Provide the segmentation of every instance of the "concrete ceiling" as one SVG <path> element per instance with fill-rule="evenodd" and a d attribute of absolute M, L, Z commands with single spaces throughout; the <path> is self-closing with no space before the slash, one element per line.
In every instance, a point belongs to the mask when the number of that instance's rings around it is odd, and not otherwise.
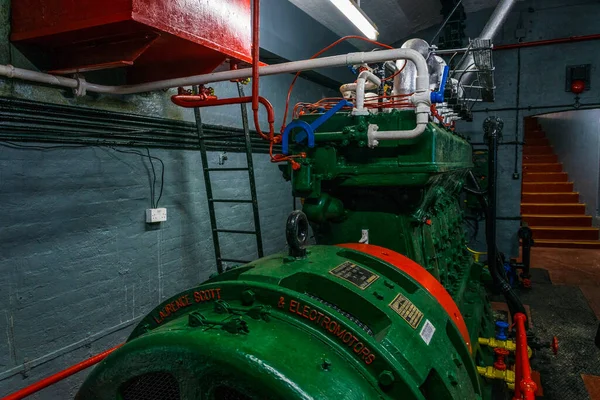
<path fill-rule="evenodd" d="M 421 30 L 442 22 L 441 9 L 441 0 L 361 0 L 361 7 L 369 17 L 377 26 L 380 34 L 379 41 L 386 43 L 393 43 Z M 341 36 L 360 33 L 329 0 L 288 0 L 292 3 L 335 33 Z M 495 6 L 499 0 L 463 0 L 463 5 L 468 13 Z"/>

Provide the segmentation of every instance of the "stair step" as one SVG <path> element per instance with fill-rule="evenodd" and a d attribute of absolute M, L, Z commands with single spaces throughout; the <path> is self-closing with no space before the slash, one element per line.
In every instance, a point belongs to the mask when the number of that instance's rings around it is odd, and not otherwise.
<path fill-rule="evenodd" d="M 521 215 L 526 215 L 585 215 L 585 204 L 569 203 L 562 204 L 540 203 L 521 203 Z"/>
<path fill-rule="evenodd" d="M 576 241 L 570 240 L 557 240 L 541 239 L 535 240 L 534 247 L 559 248 L 569 248 L 592 249 L 600 249 L 600 240 L 580 240 Z"/>
<path fill-rule="evenodd" d="M 563 167 L 562 163 L 524 163 L 522 169 L 524 173 L 527 172 L 563 172 Z"/>
<path fill-rule="evenodd" d="M 599 240 L 599 229 L 592 227 L 531 227 L 533 234 L 534 241 L 538 239 L 574 240 Z"/>
<path fill-rule="evenodd" d="M 527 182 L 523 182 L 522 187 L 522 193 L 556 193 L 560 192 L 562 193 L 569 192 L 573 192 L 573 182 L 549 182 L 543 183 Z"/>
<path fill-rule="evenodd" d="M 549 155 L 554 154 L 553 147 L 551 146 L 532 146 L 526 145 L 524 146 L 523 147 L 523 154 L 526 155 Z"/>
<path fill-rule="evenodd" d="M 523 158 L 523 163 L 531 164 L 538 163 L 557 163 L 558 161 L 558 156 L 554 154 L 551 154 L 547 155 L 524 155 Z"/>
<path fill-rule="evenodd" d="M 550 144 L 549 140 L 545 137 L 534 138 L 530 137 L 526 137 L 525 140 L 525 145 L 528 146 L 549 146 Z"/>
<path fill-rule="evenodd" d="M 526 142 L 529 139 L 542 139 L 546 137 L 544 131 L 540 129 L 539 125 L 538 127 L 530 128 L 528 129 L 526 128 L 524 136 Z"/>
<path fill-rule="evenodd" d="M 547 182 L 551 183 L 564 182 L 568 182 L 568 174 L 565 172 L 527 172 L 523 174 L 523 183 L 530 182 Z"/>
<path fill-rule="evenodd" d="M 592 227 L 592 217 L 585 215 L 546 215 L 538 214 L 540 215 L 524 214 L 522 217 L 522 221 L 527 223 L 531 227 Z"/>
<path fill-rule="evenodd" d="M 538 117 L 534 116 L 529 116 L 524 118 L 524 125 L 526 126 L 537 125 L 538 123 Z"/>
<path fill-rule="evenodd" d="M 544 193 L 532 193 L 522 192 L 522 202 L 525 203 L 579 203 L 579 193 L 575 192 L 567 193 L 569 192 L 560 192 L 554 193 L 550 192 Z"/>

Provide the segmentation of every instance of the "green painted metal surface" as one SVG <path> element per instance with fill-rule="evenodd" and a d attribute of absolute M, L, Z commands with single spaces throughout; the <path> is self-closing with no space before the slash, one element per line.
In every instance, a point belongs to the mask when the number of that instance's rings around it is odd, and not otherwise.
<path fill-rule="evenodd" d="M 306 153 L 306 158 L 299 160 L 302 166 L 298 171 L 289 166 L 282 168 L 285 177 L 291 180 L 295 196 L 303 198 L 303 210 L 310 220 L 317 244 L 334 244 L 360 241 L 364 230 L 368 231 L 368 242 L 399 252 L 423 266 L 444 285 L 461 310 L 473 342 L 477 343 L 477 337 L 490 337 L 494 335 L 492 312 L 484 284 L 490 280 L 488 270 L 475 263 L 467 250 L 467 240 L 464 229 L 464 215 L 465 197 L 463 190 L 467 172 L 474 167 L 472 146 L 461 135 L 431 123 L 419 138 L 401 141 L 380 141 L 380 145 L 373 149 L 367 147 L 367 130 L 369 124 L 378 124 L 379 131 L 406 130 L 415 128 L 415 114 L 411 111 L 395 111 L 355 118 L 348 114 L 337 114 L 319 129 L 315 135 L 316 146 L 312 148 L 292 140 L 292 149 L 295 154 Z M 480 365 L 490 365 L 493 358 L 491 352 L 475 347 L 474 357 Z M 317 115 L 308 115 L 301 117 L 310 123 Z M 490 388 L 486 384 L 484 397 L 490 397 Z"/>
<path fill-rule="evenodd" d="M 411 277 L 379 259 L 352 250 L 331 246 L 312 246 L 306 259 L 293 259 L 284 254 L 277 254 L 227 272 L 164 302 L 146 317 L 133 332 L 126 345 L 95 368 L 78 394 L 78 399 L 120 399 L 120 392 L 129 380 L 146 373 L 169 372 L 179 381 L 181 399 L 220 399 L 215 392 L 224 386 L 247 396 L 231 398 L 271 399 L 410 399 L 479 398 L 481 391 L 474 364 L 462 337 L 444 309 Z M 376 277 L 365 287 L 360 287 L 332 273 L 333 268 L 349 263 Z M 415 328 L 399 316 L 390 305 L 399 294 L 408 299 L 423 315 Z M 425 323 L 430 323 L 435 330 L 428 344 L 421 335 Z"/>

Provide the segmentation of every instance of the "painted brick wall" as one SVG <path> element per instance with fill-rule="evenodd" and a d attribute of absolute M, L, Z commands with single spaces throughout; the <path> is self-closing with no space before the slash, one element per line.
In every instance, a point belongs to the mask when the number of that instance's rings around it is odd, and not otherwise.
<path fill-rule="evenodd" d="M 0 272 L 3 276 L 0 295 L 0 397 L 124 341 L 136 322 L 162 300 L 199 283 L 216 271 L 200 154 L 193 151 L 151 150 L 152 155 L 161 158 L 165 165 L 164 193 L 160 205 L 168 208 L 168 221 L 157 228 L 144 224 L 145 209 L 150 207 L 150 165 L 144 157 L 93 147 L 45 150 L 17 149 L 0 146 Z M 0 95 L 49 102 L 193 121 L 193 111 L 174 107 L 169 100 L 174 91 L 120 97 L 94 96 L 77 99 L 60 90 L 0 80 Z M 270 163 L 267 155 L 254 155 L 265 255 L 285 249 L 284 222 L 292 207 L 291 187 L 282 178 L 277 166 Z M 214 197 L 250 198 L 247 175 L 243 171 L 213 174 Z M 28 68 L 33 66 L 7 43 L 10 0 L 0 0 L 0 62 Z M 227 204 L 216 207 L 219 226 L 232 229 L 250 229 L 252 225 L 252 206 Z M 226 258 L 256 259 L 256 244 L 253 236 L 221 234 L 221 247 Z M 265 77 L 261 84 L 261 94 L 272 101 L 280 124 L 285 97 L 292 75 Z M 241 128 L 239 105 L 203 110 L 204 123 Z M 83 372 L 35 395 L 31 399 L 71 399 L 87 373 Z M 332 96 L 333 92 L 314 83 L 299 79 L 291 102 Z M 213 85 L 221 98 L 238 96 L 235 85 L 227 82 Z M 245 154 L 228 153 L 225 167 L 246 166 Z M 209 153 L 210 166 L 218 166 L 219 153 Z M 266 117 L 261 111 L 261 122 L 266 126 Z"/>

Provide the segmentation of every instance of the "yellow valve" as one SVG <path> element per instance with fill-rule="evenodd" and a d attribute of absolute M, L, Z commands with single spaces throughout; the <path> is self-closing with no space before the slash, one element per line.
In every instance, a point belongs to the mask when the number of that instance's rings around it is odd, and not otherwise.
<path fill-rule="evenodd" d="M 486 367 L 482 367 L 478 366 L 477 369 L 479 374 L 484 377 L 489 379 L 493 379 L 502 380 L 507 384 L 507 386 L 510 390 L 514 390 L 515 386 L 515 375 L 514 371 L 508 370 L 500 370 L 495 368 L 491 366 Z"/>
<path fill-rule="evenodd" d="M 250 78 L 247 78 L 243 80 L 240 80 L 240 83 L 243 85 L 247 85 L 249 84 L 251 80 Z"/>
<path fill-rule="evenodd" d="M 485 255 L 487 255 L 487 252 L 480 252 L 473 250 L 468 247 L 467 246 L 467 250 L 473 255 L 474 259 L 475 262 L 479 262 L 479 260 L 480 256 Z"/>
<path fill-rule="evenodd" d="M 478 343 L 483 346 L 488 346 L 494 348 L 500 348 L 505 349 L 512 352 L 516 351 L 516 343 L 511 340 L 500 340 L 493 338 L 478 338 Z M 532 350 L 528 345 L 528 358 L 531 358 L 532 354 Z"/>

